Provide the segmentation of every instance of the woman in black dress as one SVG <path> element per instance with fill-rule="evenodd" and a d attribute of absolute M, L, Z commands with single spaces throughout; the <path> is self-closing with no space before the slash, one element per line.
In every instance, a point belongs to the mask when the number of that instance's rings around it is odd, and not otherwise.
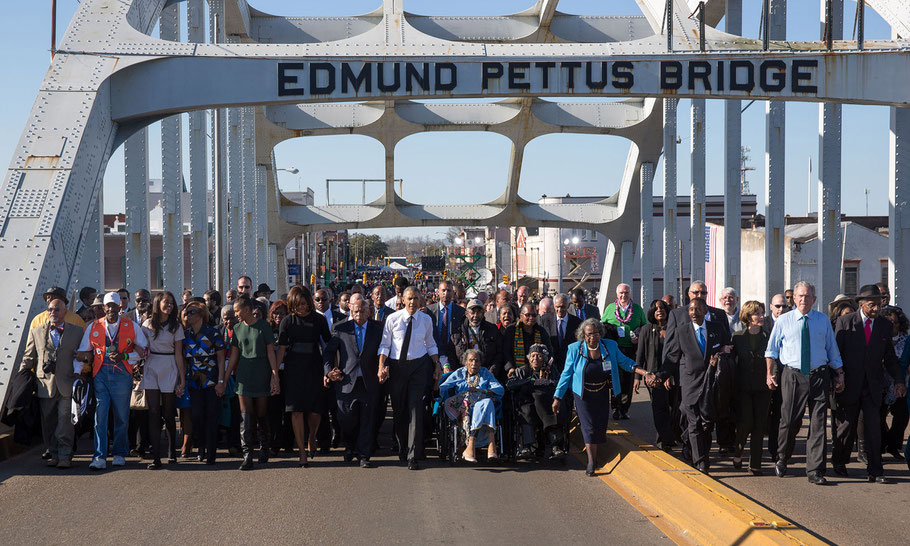
<path fill-rule="evenodd" d="M 307 446 L 314 452 L 316 443 L 315 435 L 318 430 L 325 397 L 324 372 L 321 351 L 321 344 L 330 340 L 331 334 L 324 316 L 316 312 L 311 293 L 306 286 L 296 285 L 288 292 L 287 303 L 290 314 L 282 320 L 279 327 L 278 347 L 278 362 L 284 362 L 284 383 L 281 387 L 285 397 L 285 411 L 291 412 L 292 426 L 297 445 L 300 452 L 299 466 L 308 467 Z M 305 445 L 305 413 L 310 437 Z"/>
<path fill-rule="evenodd" d="M 646 315 L 648 323 L 641 328 L 636 356 L 636 362 L 649 372 L 655 373 L 662 367 L 662 356 L 668 319 L 670 311 L 668 304 L 660 299 L 655 299 L 650 305 Z M 676 438 L 680 432 L 678 428 L 679 416 L 679 386 L 674 386 L 668 391 L 662 383 L 654 387 L 648 387 L 651 399 L 652 414 L 655 428 L 658 434 L 658 440 L 661 448 L 668 452 L 676 443 Z M 640 388 L 641 378 L 636 378 L 634 383 L 633 390 L 637 394 Z"/>

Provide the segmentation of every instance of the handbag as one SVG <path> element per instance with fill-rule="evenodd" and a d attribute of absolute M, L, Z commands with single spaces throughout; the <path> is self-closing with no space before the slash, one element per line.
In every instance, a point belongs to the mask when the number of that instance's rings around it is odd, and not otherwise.
<path fill-rule="evenodd" d="M 130 398 L 130 410 L 147 410 L 148 408 L 147 400 L 145 394 L 145 390 L 141 388 L 144 362 L 140 361 L 133 369 L 133 385 Z"/>

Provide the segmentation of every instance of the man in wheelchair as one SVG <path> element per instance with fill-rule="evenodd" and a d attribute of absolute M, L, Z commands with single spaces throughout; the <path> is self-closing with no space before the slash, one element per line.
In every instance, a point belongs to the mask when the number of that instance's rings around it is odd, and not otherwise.
<path fill-rule="evenodd" d="M 462 455 L 467 462 L 477 462 L 475 456 L 475 445 L 479 446 L 488 445 L 488 461 L 497 460 L 496 440 L 496 404 L 500 402 L 504 391 L 503 387 L 488 369 L 481 366 L 482 354 L 478 349 L 468 349 L 463 356 L 463 367 L 448 375 L 440 386 L 440 395 L 444 402 L 444 411 L 451 421 L 461 423 L 461 428 L 467 445 Z"/>
<path fill-rule="evenodd" d="M 530 347 L 528 354 L 528 366 L 519 367 L 507 385 L 513 398 L 513 406 L 516 410 L 516 423 L 518 427 L 518 447 L 517 458 L 531 458 L 532 454 L 542 455 L 548 454 L 553 458 L 561 458 L 565 456 L 564 444 L 565 438 L 564 424 L 552 410 L 553 400 L 557 381 L 551 378 L 550 356 L 545 345 L 535 344 Z"/>

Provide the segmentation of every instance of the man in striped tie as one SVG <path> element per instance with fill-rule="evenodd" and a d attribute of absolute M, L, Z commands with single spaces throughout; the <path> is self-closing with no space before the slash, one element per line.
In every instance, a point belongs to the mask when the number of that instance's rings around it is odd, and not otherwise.
<path fill-rule="evenodd" d="M 809 482 L 818 485 L 826 485 L 826 422 L 828 406 L 828 395 L 833 381 L 836 393 L 845 389 L 841 358 L 830 321 L 826 315 L 812 309 L 816 299 L 814 285 L 801 280 L 794 287 L 795 310 L 782 315 L 774 324 L 765 354 L 767 369 L 767 385 L 773 390 L 780 388 L 782 401 L 778 446 L 778 460 L 775 465 L 775 474 L 780 478 L 786 474 L 788 461 L 793 451 L 796 437 L 802 426 L 803 416 L 808 406 L 810 420 L 806 450 L 806 471 Z M 775 358 L 779 360 L 782 368 L 779 380 L 775 373 L 777 366 Z"/>

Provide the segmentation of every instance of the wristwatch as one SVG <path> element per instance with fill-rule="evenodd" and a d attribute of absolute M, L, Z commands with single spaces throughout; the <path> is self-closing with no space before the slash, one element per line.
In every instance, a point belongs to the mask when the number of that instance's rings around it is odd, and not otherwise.
<path fill-rule="evenodd" d="M 226 382 L 222 379 L 219 379 L 218 382 L 220 384 Z"/>

